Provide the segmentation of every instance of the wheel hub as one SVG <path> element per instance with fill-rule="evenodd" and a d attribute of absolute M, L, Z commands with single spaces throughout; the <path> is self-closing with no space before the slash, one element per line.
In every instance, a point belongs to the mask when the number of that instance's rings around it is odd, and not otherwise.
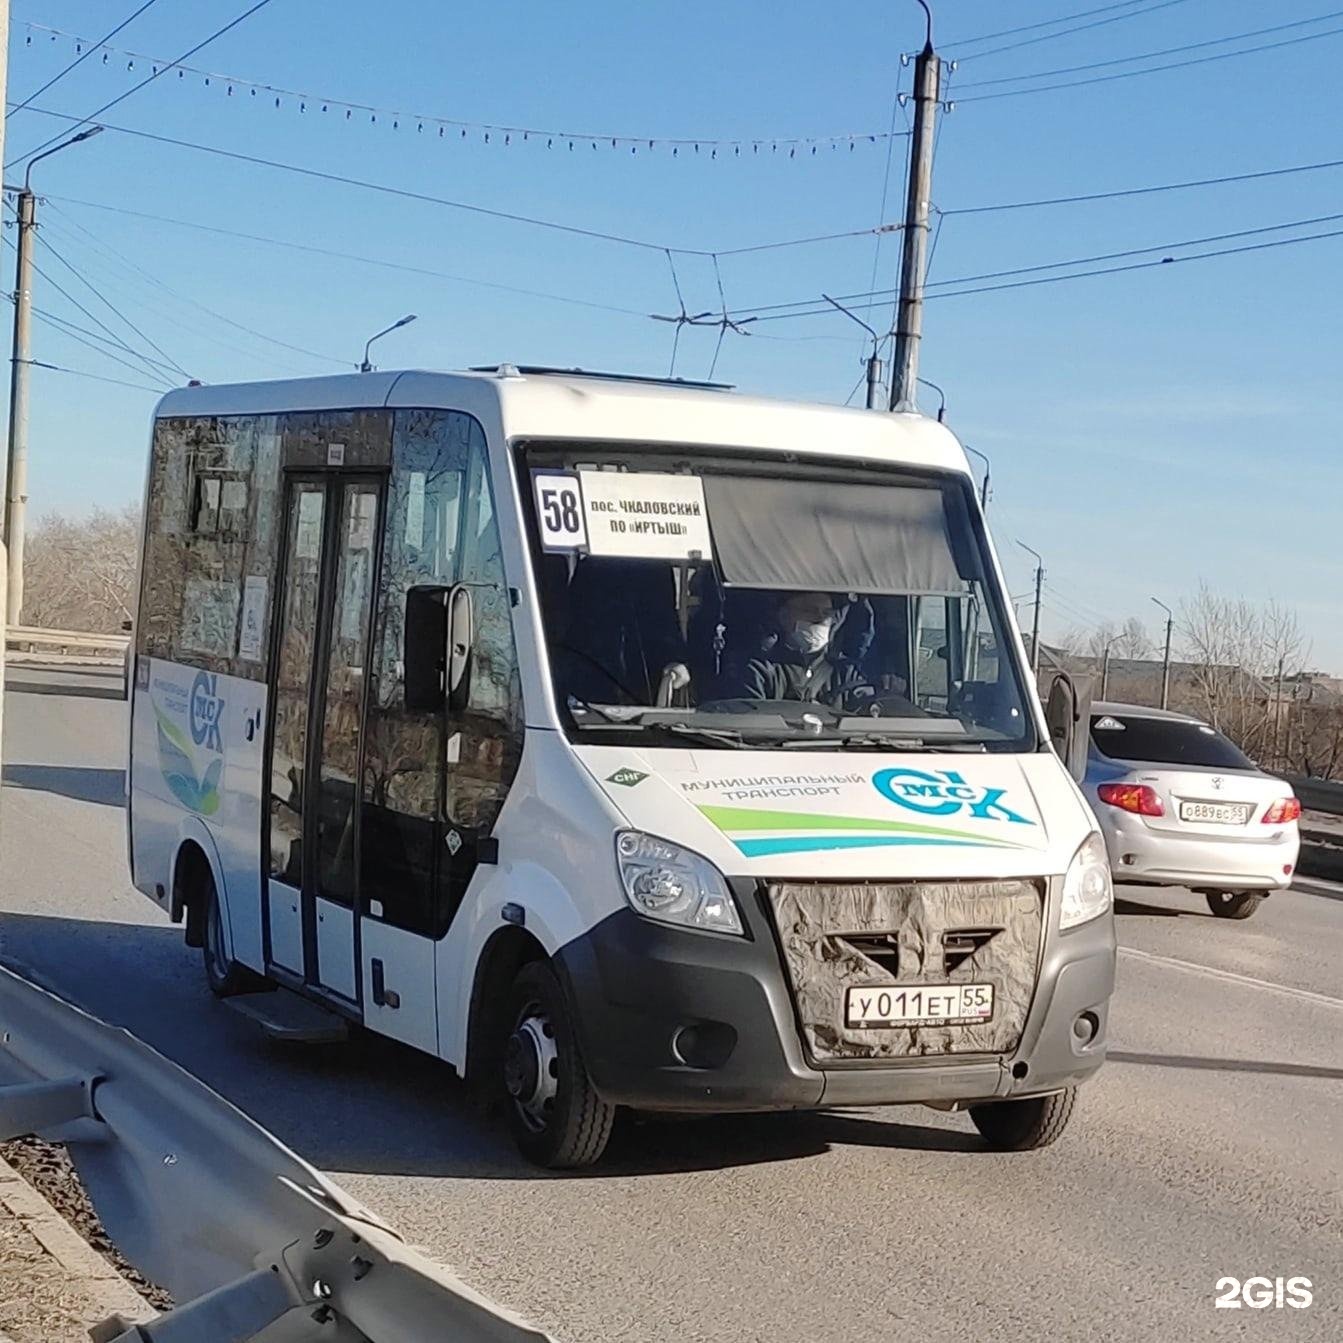
<path fill-rule="evenodd" d="M 558 1088 L 558 1054 L 552 1025 L 544 1015 L 534 1011 L 521 1019 L 506 1044 L 503 1072 L 505 1087 L 522 1118 L 533 1129 L 543 1128 L 549 1121 Z"/>

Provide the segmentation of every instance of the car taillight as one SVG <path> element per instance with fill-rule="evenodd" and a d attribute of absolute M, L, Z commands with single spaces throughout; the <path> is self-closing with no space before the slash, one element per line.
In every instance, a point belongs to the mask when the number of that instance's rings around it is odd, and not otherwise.
<path fill-rule="evenodd" d="M 1102 802 L 1134 814 L 1156 817 L 1165 815 L 1164 805 L 1155 790 L 1148 785 L 1126 784 L 1101 784 L 1098 789 L 1098 796 Z"/>
<path fill-rule="evenodd" d="M 1280 824 L 1297 821 L 1301 814 L 1302 808 L 1298 798 L 1293 796 L 1288 798 L 1280 799 L 1273 803 L 1263 817 L 1263 824 Z"/>

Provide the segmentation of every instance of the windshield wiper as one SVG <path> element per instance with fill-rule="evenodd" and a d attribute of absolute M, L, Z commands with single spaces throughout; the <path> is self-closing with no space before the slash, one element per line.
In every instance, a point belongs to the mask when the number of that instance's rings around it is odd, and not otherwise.
<path fill-rule="evenodd" d="M 846 747 L 869 747 L 882 749 L 910 750 L 928 753 L 959 752 L 982 752 L 986 749 L 985 743 L 975 740 L 931 740 L 894 734 L 872 733 L 862 733 L 843 736 L 842 741 Z"/>
<path fill-rule="evenodd" d="M 755 743 L 747 743 L 739 732 L 723 729 L 705 728 L 679 722 L 652 722 L 639 725 L 645 730 L 659 730 L 689 740 L 697 740 L 734 749 L 746 749 Z"/>

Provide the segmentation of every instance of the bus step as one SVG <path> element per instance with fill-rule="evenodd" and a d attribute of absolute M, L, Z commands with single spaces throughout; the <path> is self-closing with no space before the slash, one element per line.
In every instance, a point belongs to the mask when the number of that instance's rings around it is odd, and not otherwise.
<path fill-rule="evenodd" d="M 223 1000 L 228 1007 L 258 1023 L 269 1038 L 286 1043 L 319 1044 L 342 1043 L 349 1039 L 349 1024 L 345 1019 L 287 990 L 280 989 L 273 992 L 240 995 Z"/>

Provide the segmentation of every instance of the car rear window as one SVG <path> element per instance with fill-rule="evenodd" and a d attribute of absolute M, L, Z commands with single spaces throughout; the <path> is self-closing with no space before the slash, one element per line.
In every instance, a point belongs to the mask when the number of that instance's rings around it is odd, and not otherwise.
<path fill-rule="evenodd" d="M 1233 743 L 1212 728 L 1202 724 L 1142 717 L 1104 714 L 1093 717 L 1091 723 L 1093 741 L 1100 752 L 1113 759 L 1164 764 L 1232 769 L 1252 769 L 1254 764 Z"/>

